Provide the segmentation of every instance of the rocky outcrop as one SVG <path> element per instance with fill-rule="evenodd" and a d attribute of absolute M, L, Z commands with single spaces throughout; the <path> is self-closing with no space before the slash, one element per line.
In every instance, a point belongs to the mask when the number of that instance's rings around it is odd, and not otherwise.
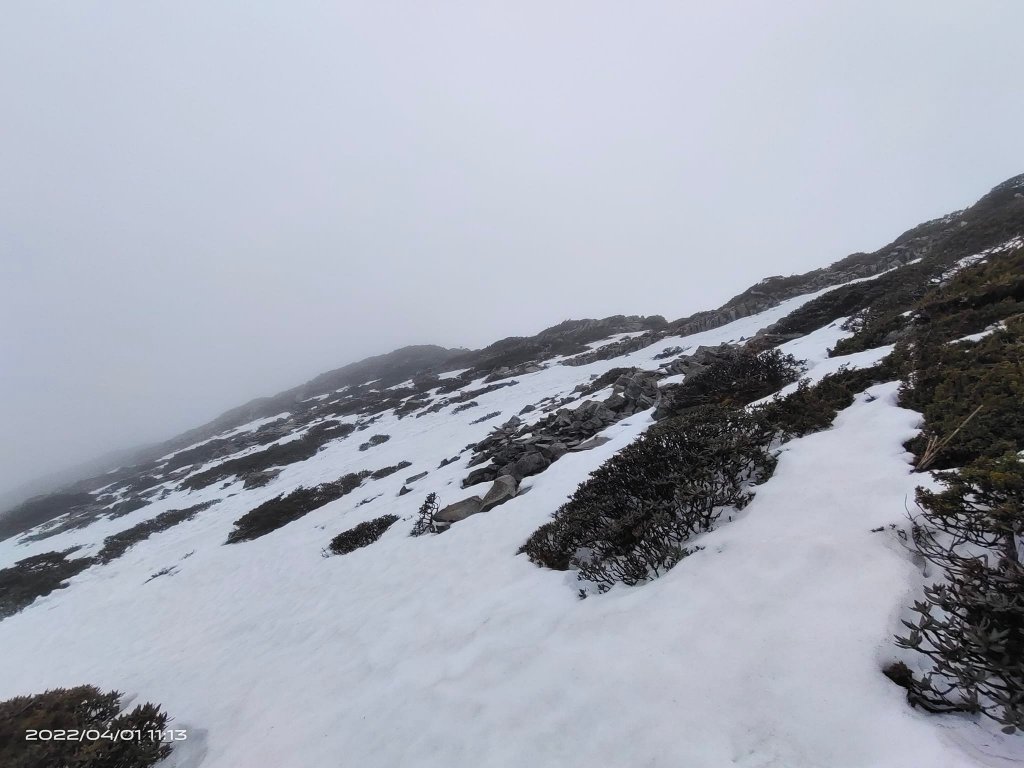
<path fill-rule="evenodd" d="M 582 445 L 608 426 L 639 411 L 649 409 L 658 402 L 659 392 L 657 384 L 660 374 L 648 371 L 633 370 L 621 373 L 611 382 L 597 381 L 589 386 L 612 387 L 612 393 L 602 401 L 586 400 L 575 409 L 559 408 L 535 423 L 527 425 L 518 417 L 513 417 L 494 430 L 481 442 L 473 446 L 474 455 L 470 467 L 490 462 L 470 473 L 463 481 L 463 488 L 510 475 L 516 482 L 541 472 L 567 452 L 584 449 Z"/>
<path fill-rule="evenodd" d="M 704 370 L 715 361 L 723 359 L 733 353 L 735 349 L 732 345 L 724 343 L 714 347 L 700 346 L 690 354 L 682 354 L 667 363 L 662 363 L 660 367 L 668 375 L 681 375 L 691 376 Z"/>

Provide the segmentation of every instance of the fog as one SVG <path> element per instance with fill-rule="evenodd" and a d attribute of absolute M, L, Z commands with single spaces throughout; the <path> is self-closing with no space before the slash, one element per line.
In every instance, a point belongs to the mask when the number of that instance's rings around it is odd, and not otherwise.
<path fill-rule="evenodd" d="M 1019 55 L 1024 3 L 1008 2 L 764 2 L 268 3 L 77 1 L 6 3 L 0 43 L 0 491 L 117 448 L 165 438 L 256 396 L 271 394 L 346 362 L 413 342 L 478 347 L 504 336 L 530 334 L 563 319 L 625 313 L 679 316 L 716 305 L 766 275 L 806 271 L 855 251 L 876 249 L 919 221 L 965 206 L 1003 179 L 1024 170 L 1024 102 Z"/>

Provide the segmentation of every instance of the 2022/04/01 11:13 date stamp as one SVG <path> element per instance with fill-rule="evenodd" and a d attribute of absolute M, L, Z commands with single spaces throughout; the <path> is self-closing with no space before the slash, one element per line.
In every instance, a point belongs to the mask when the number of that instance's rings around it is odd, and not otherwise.
<path fill-rule="evenodd" d="M 121 729 L 117 730 L 83 729 L 27 729 L 25 733 L 25 740 L 42 742 L 49 741 L 94 741 L 105 740 L 115 742 L 149 741 L 167 743 L 187 740 L 188 734 L 187 729 Z"/>

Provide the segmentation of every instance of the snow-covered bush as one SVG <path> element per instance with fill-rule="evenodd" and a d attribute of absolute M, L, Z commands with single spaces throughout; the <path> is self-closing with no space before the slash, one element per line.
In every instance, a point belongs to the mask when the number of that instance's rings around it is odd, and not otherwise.
<path fill-rule="evenodd" d="M 775 430 L 780 438 L 789 439 L 802 436 L 828 428 L 839 411 L 851 405 L 856 395 L 870 386 L 896 378 L 888 358 L 876 366 L 861 369 L 841 368 L 835 373 L 827 375 L 813 386 L 808 380 L 801 381 L 796 391 L 784 397 L 775 399 L 754 409 L 756 416 L 765 426 Z"/>
<path fill-rule="evenodd" d="M 334 554 L 346 554 L 371 544 L 378 540 L 389 527 L 399 520 L 397 515 L 385 515 L 372 520 L 361 523 L 339 534 L 330 542 L 329 551 Z"/>
<path fill-rule="evenodd" d="M 384 434 L 374 434 L 365 442 L 359 446 L 359 451 L 365 451 L 390 440 L 390 435 Z"/>
<path fill-rule="evenodd" d="M 925 425 L 921 434 L 907 443 L 907 448 L 919 456 L 923 455 L 932 439 L 950 439 L 931 466 L 940 469 L 959 467 L 981 457 L 993 458 L 1011 450 L 1020 450 L 1024 445 L 1024 370 L 1021 363 L 1024 352 L 1024 319 L 1017 319 L 973 344 L 920 343 L 916 347 L 915 371 L 901 393 L 901 405 L 924 413 Z"/>
<path fill-rule="evenodd" d="M 157 705 L 147 703 L 121 715 L 120 692 L 102 693 L 96 686 L 86 685 L 68 689 L 56 689 L 32 696 L 21 696 L 0 702 L 0 764 L 8 768 L 55 768 L 62 766 L 81 768 L 148 768 L 171 753 L 170 740 L 161 738 L 166 732 L 168 717 Z M 51 738 L 54 731 L 88 734 L 97 733 L 95 738 Z M 131 738 L 119 738 L 125 734 L 131 734 Z"/>
<path fill-rule="evenodd" d="M 535 532 L 521 549 L 536 563 L 553 568 L 578 570 L 580 578 L 603 592 L 615 583 L 636 584 L 665 572 L 694 550 L 683 545 L 694 536 L 711 529 L 725 508 L 743 508 L 752 496 L 750 488 L 769 477 L 776 461 L 769 451 L 774 435 L 753 416 L 741 410 L 704 406 L 689 410 L 685 415 L 659 424 L 599 468 L 555 514 L 552 521 Z"/>
<path fill-rule="evenodd" d="M 369 470 L 347 474 L 335 481 L 310 488 L 299 488 L 286 495 L 276 497 L 258 506 L 234 522 L 235 528 L 229 535 L 226 544 L 252 540 L 261 537 L 350 492 L 360 485 L 364 479 L 370 475 Z"/>
<path fill-rule="evenodd" d="M 178 524 L 192 519 L 200 512 L 210 507 L 215 502 L 207 502 L 184 509 L 168 510 L 150 519 L 105 538 L 102 547 L 96 558 L 99 563 L 106 564 L 119 557 L 137 543 L 146 539 L 155 534 L 166 530 Z"/>
<path fill-rule="evenodd" d="M 256 484 L 248 487 L 258 487 L 262 475 L 271 468 L 284 466 L 311 458 L 328 442 L 345 437 L 352 433 L 356 427 L 350 424 L 334 422 L 324 422 L 311 428 L 298 439 L 272 445 L 265 449 L 226 460 L 210 468 L 189 476 L 182 482 L 182 486 L 191 490 L 199 490 L 221 480 L 236 476 L 240 478 L 257 477 Z"/>
<path fill-rule="evenodd" d="M 60 552 L 48 552 L 24 558 L 8 568 L 0 569 L 0 620 L 16 613 L 32 603 L 36 599 L 66 586 L 66 581 L 95 563 L 93 559 L 88 557 L 72 559 L 68 557 L 77 547 Z"/>
<path fill-rule="evenodd" d="M 1013 451 L 995 460 L 983 459 L 962 470 L 940 476 L 945 488 L 940 493 L 919 488 L 917 500 L 923 514 L 914 522 L 913 537 L 918 553 L 941 570 L 944 579 L 925 588 L 924 600 L 914 603 L 915 620 L 903 622 L 910 632 L 896 640 L 900 646 L 926 655 L 928 670 L 918 678 L 905 675 L 902 682 L 908 689 L 908 699 L 933 711 L 959 711 L 983 714 L 1000 722 L 1008 732 L 1024 728 L 1024 566 L 1021 562 L 1022 536 L 1024 532 L 1024 463 Z"/>
<path fill-rule="evenodd" d="M 742 406 L 769 395 L 797 379 L 801 369 L 799 362 L 791 355 L 786 355 L 775 349 L 758 354 L 744 348 L 739 348 L 717 359 L 704 370 L 689 377 L 681 383 L 665 389 L 655 417 L 662 419 L 680 415 L 692 408 L 705 405 Z"/>

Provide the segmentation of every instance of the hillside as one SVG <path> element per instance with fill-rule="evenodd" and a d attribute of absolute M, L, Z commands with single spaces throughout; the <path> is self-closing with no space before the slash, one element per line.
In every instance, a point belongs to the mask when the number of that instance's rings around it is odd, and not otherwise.
<path fill-rule="evenodd" d="M 121 706 L 156 701 L 186 735 L 159 764 L 184 768 L 358 766 L 994 766 L 1024 761 L 1024 511 L 1024 369 L 1024 174 L 999 185 L 972 207 L 910 229 L 885 247 L 802 275 L 769 277 L 717 308 L 681 318 L 623 316 L 567 321 L 533 336 L 506 338 L 481 350 L 409 347 L 339 368 L 288 391 L 249 403 L 139 456 L 137 462 L 26 502 L 0 519 L 0 700 L 85 684 L 125 693 Z"/>

